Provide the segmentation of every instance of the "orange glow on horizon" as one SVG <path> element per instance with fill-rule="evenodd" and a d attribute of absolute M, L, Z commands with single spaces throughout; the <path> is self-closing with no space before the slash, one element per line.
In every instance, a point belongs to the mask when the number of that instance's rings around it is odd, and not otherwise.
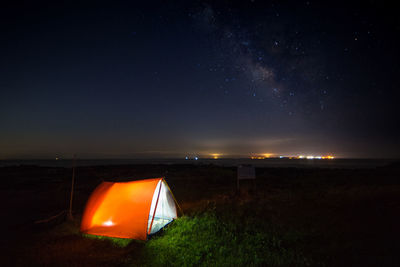
<path fill-rule="evenodd" d="M 276 155 L 272 153 L 261 153 L 263 154 L 258 154 L 250 156 L 251 159 L 265 159 L 270 158 Z"/>
<path fill-rule="evenodd" d="M 222 155 L 223 154 L 216 153 L 212 153 L 211 155 L 213 159 L 219 159 Z"/>
<path fill-rule="evenodd" d="M 272 153 L 263 153 L 265 154 L 261 154 L 266 158 L 269 158 L 275 155 Z"/>

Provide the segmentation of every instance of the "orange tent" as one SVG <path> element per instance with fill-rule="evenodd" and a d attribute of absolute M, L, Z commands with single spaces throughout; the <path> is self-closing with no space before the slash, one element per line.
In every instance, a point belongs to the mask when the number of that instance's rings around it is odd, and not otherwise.
<path fill-rule="evenodd" d="M 81 230 L 83 233 L 113 237 L 138 239 L 142 240 L 146 240 L 149 235 L 155 233 L 174 219 L 178 217 L 174 198 L 166 182 L 163 178 L 156 178 L 143 180 L 127 182 L 103 182 L 97 187 L 88 200 L 83 216 L 81 226 Z"/>

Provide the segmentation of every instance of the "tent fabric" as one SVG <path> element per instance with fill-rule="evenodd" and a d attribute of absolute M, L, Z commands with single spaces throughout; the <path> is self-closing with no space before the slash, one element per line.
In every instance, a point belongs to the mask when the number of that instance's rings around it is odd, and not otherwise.
<path fill-rule="evenodd" d="M 143 240 L 147 239 L 148 234 L 154 234 L 167 224 L 177 217 L 176 206 L 172 194 L 163 178 L 156 178 L 137 181 L 125 182 L 103 182 L 93 192 L 88 201 L 82 218 L 81 229 L 83 233 L 113 237 L 138 239 Z"/>
<path fill-rule="evenodd" d="M 176 216 L 176 209 L 175 202 L 170 191 L 166 185 L 164 181 L 160 181 L 157 185 L 156 190 L 154 193 L 150 210 L 148 222 L 148 233 L 153 234 L 159 231 L 163 227 L 167 224 L 171 222 Z M 154 214 L 156 203 L 157 203 L 157 209 Z M 158 204 L 157 201 L 157 196 L 159 199 Z M 153 213 L 155 218 L 153 220 Z M 160 192 L 160 194 L 157 193 Z"/>

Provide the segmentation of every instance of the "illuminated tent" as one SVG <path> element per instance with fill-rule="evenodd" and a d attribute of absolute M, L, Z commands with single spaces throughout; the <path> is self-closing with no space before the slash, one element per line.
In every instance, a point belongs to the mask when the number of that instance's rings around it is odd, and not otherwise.
<path fill-rule="evenodd" d="M 127 182 L 103 182 L 97 187 L 88 200 L 83 216 L 80 230 L 84 233 L 105 236 L 146 240 L 149 234 L 154 234 L 177 217 L 177 212 L 174 198 L 166 182 L 163 178 L 157 178 Z"/>

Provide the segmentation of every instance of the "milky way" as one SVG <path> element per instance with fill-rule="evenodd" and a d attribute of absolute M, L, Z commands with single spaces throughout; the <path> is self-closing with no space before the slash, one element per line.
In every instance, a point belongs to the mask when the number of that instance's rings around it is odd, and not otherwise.
<path fill-rule="evenodd" d="M 302 1 L 192 1 L 144 4 L 116 2 L 111 5 L 101 3 L 76 5 L 70 4 L 27 3 L 23 5 L 11 4 L 1 9 L 0 78 L 0 123 L 0 158 L 69 156 L 75 153 L 85 157 L 183 157 L 188 154 L 207 155 L 247 156 L 254 153 L 299 154 L 331 154 L 344 157 L 387 157 L 398 156 L 400 125 L 398 110 L 400 65 L 398 49 L 399 21 L 395 9 L 380 3 L 370 2 L 359 5 L 349 3 Z"/>

